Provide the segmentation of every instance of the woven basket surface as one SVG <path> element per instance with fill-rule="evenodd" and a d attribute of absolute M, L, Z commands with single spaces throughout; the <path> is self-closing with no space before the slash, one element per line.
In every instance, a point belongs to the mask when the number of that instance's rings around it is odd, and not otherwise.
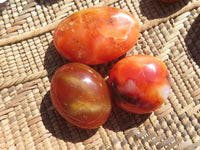
<path fill-rule="evenodd" d="M 175 3 L 164 3 L 159 0 L 8 0 L 0 5 L 0 149 L 3 150 L 30 150 L 34 149 L 41 150 L 67 150 L 65 149 L 80 150 L 84 149 L 129 150 L 166 150 L 174 149 L 181 150 L 189 150 L 200 149 L 200 14 L 200 0 L 181 0 Z M 50 81 L 55 71 L 61 66 L 69 62 L 59 55 L 54 46 L 53 41 L 53 32 L 60 20 L 79 10 L 95 6 L 110 6 L 120 8 L 128 11 L 136 17 L 140 25 L 140 33 L 139 38 L 136 44 L 126 55 L 132 55 L 143 54 L 155 56 L 163 60 L 169 70 L 171 86 L 169 97 L 161 107 L 149 115 L 139 115 L 127 113 L 114 105 L 112 112 L 107 122 L 95 130 L 85 130 L 74 126 L 63 119 L 57 112 L 52 104 L 50 94 Z M 103 65 L 91 66 L 96 70 L 106 79 L 111 68 L 120 58 Z"/>

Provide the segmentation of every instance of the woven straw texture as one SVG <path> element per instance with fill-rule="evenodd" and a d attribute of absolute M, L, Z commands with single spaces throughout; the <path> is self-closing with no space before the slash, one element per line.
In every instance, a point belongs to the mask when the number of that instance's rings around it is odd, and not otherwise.
<path fill-rule="evenodd" d="M 139 150 L 168 150 L 172 149 L 183 150 L 189 150 L 200 149 L 200 38 L 200 0 L 181 0 L 178 2 L 169 4 L 156 0 L 8 0 L 0 5 L 0 149 L 3 150 L 30 150 L 34 149 L 41 150 L 68 150 L 96 149 L 117 150 L 128 149 Z M 121 8 L 130 12 L 136 17 L 140 24 L 140 35 L 137 43 L 126 55 L 146 54 L 155 56 L 163 60 L 169 70 L 171 86 L 170 95 L 161 108 L 149 115 L 138 115 L 127 113 L 114 105 L 111 115 L 105 124 L 95 130 L 87 130 L 81 129 L 72 125 L 63 119 L 57 112 L 52 104 L 50 94 L 50 83 L 52 76 L 57 68 L 69 62 L 58 54 L 52 42 L 54 29 L 61 19 L 79 10 L 94 6 L 111 6 Z M 95 69 L 106 79 L 109 71 L 120 58 L 111 62 L 102 65 L 92 66 Z"/>

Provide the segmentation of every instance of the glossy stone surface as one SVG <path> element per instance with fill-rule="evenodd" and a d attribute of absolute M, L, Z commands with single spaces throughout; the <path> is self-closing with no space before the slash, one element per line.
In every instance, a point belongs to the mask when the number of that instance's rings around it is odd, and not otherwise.
<path fill-rule="evenodd" d="M 73 14 L 65 19 L 59 24 L 55 30 L 54 37 L 54 43 L 59 53 L 66 58 L 71 61 L 78 62 L 91 65 L 104 63 L 114 59 L 122 55 L 132 48 L 136 42 L 138 38 L 139 34 L 139 26 L 137 21 L 134 16 L 127 12 L 121 9 L 110 7 L 95 7 L 79 11 Z"/>
<path fill-rule="evenodd" d="M 155 57 L 142 55 L 138 55 L 134 56 L 130 56 L 125 58 L 121 60 L 116 64 L 114 66 L 111 70 L 109 77 L 109 86 L 112 93 L 113 98 L 118 105 L 123 109 L 129 112 L 143 114 L 152 112 L 163 104 L 164 100 L 168 97 L 170 89 L 169 76 L 168 71 L 165 65 L 162 61 Z"/>
<path fill-rule="evenodd" d="M 97 128 L 105 122 L 109 116 L 111 111 L 111 99 L 108 87 L 106 83 L 102 77 L 96 71 L 89 67 L 83 64 L 77 63 L 70 63 L 63 66 L 57 70 L 52 79 L 51 84 L 51 97 L 54 105 L 57 110 L 66 120 L 75 125 L 82 128 L 90 129 Z"/>

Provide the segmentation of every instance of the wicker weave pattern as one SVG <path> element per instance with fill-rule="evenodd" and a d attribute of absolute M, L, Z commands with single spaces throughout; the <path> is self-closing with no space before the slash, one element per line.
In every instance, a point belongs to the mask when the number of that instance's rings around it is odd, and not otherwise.
<path fill-rule="evenodd" d="M 172 4 L 167 4 L 163 3 L 158 0 L 51 0 L 47 1 L 43 0 L 38 1 L 30 0 L 11 0 L 0 5 L 0 116 L 0 149 L 4 150 L 9 149 L 29 150 L 36 149 L 40 150 L 63 149 L 84 149 L 88 150 L 93 149 L 105 149 L 109 150 L 116 149 L 123 149 L 127 150 L 131 149 L 164 150 L 175 149 L 180 150 L 185 149 L 187 150 L 200 149 L 200 39 L 200 4 L 199 0 L 185 0 Z M 167 66 L 170 73 L 171 89 L 169 97 L 163 106 L 151 114 L 145 115 L 138 115 L 127 113 L 114 105 L 112 113 L 108 121 L 102 126 L 95 130 L 85 130 L 75 127 L 64 120 L 56 111 L 52 104 L 49 91 L 51 78 L 56 69 L 69 62 L 58 54 L 53 44 L 53 30 L 61 19 L 71 14 L 76 11 L 92 6 L 111 6 L 121 8 L 134 14 L 140 23 L 140 36 L 137 43 L 126 55 L 144 54 L 151 55 L 161 58 Z M 103 77 L 107 78 L 110 69 L 120 58 L 108 63 L 92 67 L 102 74 Z"/>

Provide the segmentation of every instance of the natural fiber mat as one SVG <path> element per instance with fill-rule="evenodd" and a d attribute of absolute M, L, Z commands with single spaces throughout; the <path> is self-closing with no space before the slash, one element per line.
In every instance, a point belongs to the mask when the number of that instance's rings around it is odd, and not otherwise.
<path fill-rule="evenodd" d="M 55 149 L 59 150 L 64 149 L 90 149 L 143 150 L 168 150 L 172 149 L 183 150 L 189 150 L 200 149 L 200 14 L 200 0 L 181 0 L 178 2 L 169 4 L 163 3 L 159 0 L 8 0 L 4 3 L 0 3 L 0 149 L 21 150 L 43 149 L 48 150 Z M 111 6 L 124 9 L 135 15 L 140 23 L 140 36 L 138 42 L 126 55 L 144 54 L 151 55 L 161 58 L 167 66 L 170 73 L 171 90 L 168 98 L 164 105 L 150 115 L 138 115 L 127 113 L 114 105 L 111 115 L 106 123 L 102 126 L 95 130 L 86 130 L 75 127 L 63 119 L 56 111 L 52 104 L 49 90 L 51 78 L 56 69 L 69 61 L 60 56 L 57 52 L 53 44 L 52 39 L 53 30 L 61 19 L 71 14 L 76 11 L 92 6 Z M 117 60 L 108 63 L 92 67 L 101 73 L 103 77 L 107 78 L 108 72 Z"/>

